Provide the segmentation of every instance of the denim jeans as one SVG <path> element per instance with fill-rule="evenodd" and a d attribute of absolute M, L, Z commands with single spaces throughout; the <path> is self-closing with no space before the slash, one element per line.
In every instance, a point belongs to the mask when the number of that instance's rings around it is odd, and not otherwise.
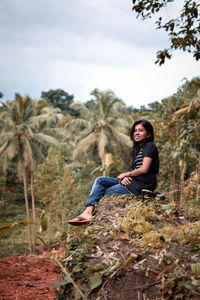
<path fill-rule="evenodd" d="M 95 206 L 104 195 L 108 195 L 109 196 L 115 194 L 113 195 L 117 195 L 130 194 L 130 193 L 126 188 L 119 184 L 119 179 L 110 177 L 101 176 L 96 178 L 92 187 L 91 192 L 86 202 L 85 206 Z"/>

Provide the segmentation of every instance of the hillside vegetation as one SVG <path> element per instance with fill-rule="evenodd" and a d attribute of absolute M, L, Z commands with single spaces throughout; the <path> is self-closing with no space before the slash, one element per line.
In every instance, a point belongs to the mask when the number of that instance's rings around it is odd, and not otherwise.
<path fill-rule="evenodd" d="M 86 297 L 93 299 L 111 299 L 119 297 L 142 299 L 198 299 L 200 283 L 199 234 L 200 140 L 200 81 L 198 77 L 185 82 L 174 95 L 140 108 L 128 107 L 111 91 L 100 91 L 96 88 L 91 94 L 91 100 L 83 103 L 73 102 L 73 96 L 61 90 L 50 91 L 42 94 L 43 98 L 34 100 L 27 96 L 16 95 L 13 101 L 4 102 L 0 108 L 0 166 L 0 193 L 0 223 L 0 255 L 5 256 L 28 252 L 38 252 L 42 249 L 48 249 L 52 244 L 65 249 L 65 258 L 56 257 L 63 266 L 63 282 L 57 284 L 61 288 L 57 299 L 65 299 L 66 295 L 74 299 Z M 135 120 L 146 119 L 153 123 L 155 134 L 155 142 L 158 147 L 160 156 L 160 168 L 157 191 L 165 195 L 165 200 L 135 198 L 130 196 L 103 198 L 93 221 L 88 227 L 72 228 L 67 224 L 67 219 L 81 212 L 95 178 L 100 175 L 115 176 L 128 169 L 130 144 L 129 130 Z"/>

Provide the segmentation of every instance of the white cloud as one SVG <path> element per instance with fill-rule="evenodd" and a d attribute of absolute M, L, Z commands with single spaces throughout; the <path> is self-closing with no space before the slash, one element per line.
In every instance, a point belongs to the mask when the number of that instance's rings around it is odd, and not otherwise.
<path fill-rule="evenodd" d="M 154 64 L 156 51 L 168 45 L 166 35 L 154 30 L 154 24 L 150 21 L 144 22 L 137 20 L 131 10 L 132 6 L 131 0 L 58 0 L 37 0 L 33 1 L 23 0 L 0 0 L 0 37 L 1 41 L 0 50 L 0 66 L 1 70 L 0 77 L 1 84 L 0 89 L 4 94 L 6 98 L 12 99 L 15 92 L 19 92 L 22 94 L 29 93 L 31 97 L 39 97 L 42 91 L 46 91 L 50 89 L 62 88 L 68 92 L 75 95 L 75 100 L 87 101 L 90 97 L 90 92 L 95 88 L 112 90 L 129 105 L 137 107 L 161 99 L 174 93 L 181 84 L 182 78 L 186 77 L 190 79 L 194 76 L 199 75 L 199 63 L 195 62 L 190 55 L 177 53 L 173 60 L 166 62 L 165 66 L 160 67 Z"/>

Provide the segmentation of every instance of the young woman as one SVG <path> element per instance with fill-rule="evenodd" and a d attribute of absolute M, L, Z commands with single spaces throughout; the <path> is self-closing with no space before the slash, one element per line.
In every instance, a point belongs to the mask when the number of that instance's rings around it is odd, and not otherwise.
<path fill-rule="evenodd" d="M 113 194 L 118 195 L 128 194 L 130 193 L 136 196 L 141 194 L 142 189 L 147 189 L 153 192 L 157 185 L 156 176 L 158 172 L 159 168 L 159 164 L 158 151 L 156 146 L 154 143 L 154 132 L 151 123 L 146 120 L 139 120 L 134 123 L 131 130 L 130 137 L 133 142 L 133 145 L 131 151 L 132 157 L 131 170 L 128 172 L 122 173 L 116 178 L 101 176 L 102 177 L 97 177 L 94 183 L 89 196 L 85 204 L 86 208 L 82 214 L 73 219 L 68 221 L 69 224 L 74 225 L 82 225 L 87 223 L 91 221 L 94 209 L 95 206 L 104 195 L 108 195 L 108 196 Z"/>

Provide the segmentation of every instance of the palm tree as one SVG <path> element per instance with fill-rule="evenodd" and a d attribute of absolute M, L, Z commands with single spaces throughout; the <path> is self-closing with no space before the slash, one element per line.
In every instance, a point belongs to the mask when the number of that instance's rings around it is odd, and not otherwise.
<path fill-rule="evenodd" d="M 18 168 L 18 175 L 23 177 L 25 201 L 27 220 L 30 220 L 29 207 L 27 192 L 27 171 L 29 171 L 31 175 L 32 212 L 32 219 L 33 217 L 34 227 L 36 223 L 35 216 L 35 209 L 33 187 L 33 174 L 38 162 L 45 159 L 39 146 L 45 143 L 52 144 L 58 146 L 58 141 L 51 136 L 40 132 L 41 127 L 44 127 L 44 123 L 48 118 L 48 114 L 44 115 L 43 111 L 45 106 L 44 103 L 34 101 L 28 96 L 23 97 L 16 93 L 14 102 L 8 103 L 2 103 L 3 107 L 3 110 L 0 116 L 0 120 L 2 125 L 2 130 L 0 134 L 0 155 L 3 159 L 4 165 L 4 170 L 6 170 L 10 162 L 16 161 Z M 32 251 L 31 231 L 29 223 L 28 225 L 28 234 L 30 251 Z M 35 234 L 34 236 L 34 245 L 35 243 Z M 34 231 L 35 233 L 35 226 Z"/>
<path fill-rule="evenodd" d="M 96 89 L 91 93 L 94 97 L 94 108 L 90 110 L 84 104 L 78 103 L 72 103 L 70 107 L 75 110 L 79 112 L 80 118 L 71 120 L 67 123 L 65 127 L 67 131 L 68 136 L 71 136 L 72 131 L 75 130 L 77 133 L 77 128 L 82 129 L 80 133 L 77 138 L 77 144 L 73 152 L 74 159 L 80 152 L 86 151 L 91 145 L 97 144 L 98 148 L 98 154 L 101 160 L 101 164 L 105 174 L 105 160 L 108 149 L 112 141 L 119 146 L 123 144 L 130 146 L 130 138 L 125 133 L 130 125 L 132 119 L 125 114 L 126 108 L 125 104 L 119 99 L 115 95 L 112 91 L 101 92 Z"/>

